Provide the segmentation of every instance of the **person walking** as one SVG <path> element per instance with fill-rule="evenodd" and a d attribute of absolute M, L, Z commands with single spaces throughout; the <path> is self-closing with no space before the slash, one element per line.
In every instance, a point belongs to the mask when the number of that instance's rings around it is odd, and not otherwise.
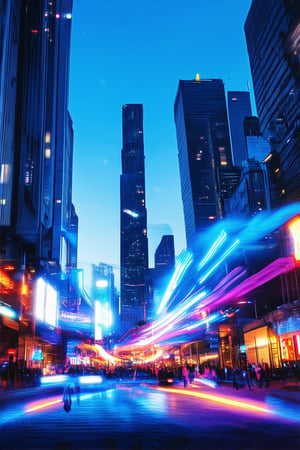
<path fill-rule="evenodd" d="M 184 365 L 182 369 L 182 374 L 184 383 L 184 387 L 188 386 L 187 385 L 189 373 L 186 366 Z"/>

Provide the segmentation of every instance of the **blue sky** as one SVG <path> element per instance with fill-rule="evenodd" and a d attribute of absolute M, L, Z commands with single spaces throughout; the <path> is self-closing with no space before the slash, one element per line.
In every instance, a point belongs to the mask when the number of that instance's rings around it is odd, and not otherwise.
<path fill-rule="evenodd" d="M 119 267 L 120 227 L 120 185 L 122 134 L 122 105 L 128 103 L 142 103 L 144 112 L 144 129 L 146 196 L 146 204 L 148 216 L 149 262 L 153 268 L 154 253 L 163 234 L 174 234 L 176 255 L 186 246 L 180 186 L 177 146 L 173 112 L 173 107 L 179 80 L 193 79 L 198 72 L 201 78 L 223 78 L 226 90 L 247 90 L 247 81 L 252 81 L 244 33 L 244 24 L 252 0 L 154 0 L 150 1 L 130 0 L 74 0 L 73 8 L 69 100 L 69 105 L 74 127 L 73 200 L 79 219 L 79 235 L 78 260 L 97 264 L 102 261 Z"/>

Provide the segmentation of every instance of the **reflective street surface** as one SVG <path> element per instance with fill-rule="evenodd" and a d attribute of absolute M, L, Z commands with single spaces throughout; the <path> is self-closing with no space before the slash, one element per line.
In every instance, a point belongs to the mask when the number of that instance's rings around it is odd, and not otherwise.
<path fill-rule="evenodd" d="M 63 450 L 80 449 L 195 449 L 209 448 L 224 449 L 300 449 L 300 390 L 296 388 L 290 389 L 276 386 L 265 389 L 254 388 L 251 392 L 247 389 L 233 390 L 231 383 L 213 388 L 200 383 L 193 383 L 184 390 L 182 382 L 166 387 L 143 383 L 110 383 L 96 389 L 82 389 L 79 397 L 73 393 L 71 412 L 65 413 L 62 401 L 62 385 L 51 389 L 43 387 L 38 388 L 0 392 L 0 449 L 59 449 Z"/>

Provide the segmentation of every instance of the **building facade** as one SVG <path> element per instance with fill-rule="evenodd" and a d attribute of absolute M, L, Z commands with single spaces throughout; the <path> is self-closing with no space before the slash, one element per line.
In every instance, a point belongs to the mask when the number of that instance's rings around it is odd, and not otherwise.
<path fill-rule="evenodd" d="M 143 125 L 143 106 L 139 104 L 125 104 L 122 110 L 122 124 L 123 136 L 122 159 L 122 173 L 120 181 L 121 207 L 120 215 L 121 219 L 121 233 L 120 240 L 121 248 L 120 263 L 121 311 L 121 326 L 125 329 L 132 327 L 139 321 L 144 320 L 146 296 L 145 273 L 148 267 L 147 211 L 145 201 L 145 179 Z"/>
<path fill-rule="evenodd" d="M 258 0 L 253 0 L 245 24 L 245 31 L 254 88 L 257 110 L 260 122 L 261 130 L 264 136 L 271 139 L 272 150 L 278 154 L 278 165 L 276 169 L 276 175 L 280 190 L 282 203 L 287 203 L 299 200 L 300 194 L 300 100 L 299 92 L 300 74 L 300 5 L 298 1 L 272 0 L 265 2 Z"/>
<path fill-rule="evenodd" d="M 231 143 L 233 165 L 237 166 L 241 166 L 242 162 L 248 159 L 247 149 L 245 140 L 244 127 L 244 122 L 246 117 L 250 117 L 252 114 L 251 109 L 250 96 L 249 92 L 245 91 L 228 91 L 227 94 L 228 118 L 229 120 Z"/>
<path fill-rule="evenodd" d="M 69 270 L 77 267 L 77 246 L 78 220 L 72 200 L 73 127 L 68 108 L 68 95 L 72 5 L 72 0 L 41 0 L 7 1 L 1 0 L 0 5 L 1 14 L 0 93 L 0 253 L 0 288 L 2 300 L 6 302 L 17 319 L 17 324 L 10 323 L 17 335 L 13 345 L 16 349 L 16 362 L 25 361 L 30 365 L 42 362 L 37 355 L 44 355 L 43 364 L 50 363 L 63 354 L 55 347 L 61 343 L 61 333 L 59 325 L 60 294 L 68 291 Z M 1 358 L 6 358 L 7 343 L 1 340 Z M 2 333 L 8 334 L 9 330 L 0 317 L 3 326 Z M 48 315 L 51 303 L 53 311 Z M 7 285 L 11 286 L 8 292 Z"/>
<path fill-rule="evenodd" d="M 232 162 L 224 84 L 222 80 L 216 79 L 201 80 L 197 79 L 189 81 L 180 80 L 174 107 L 174 112 L 177 138 L 183 207 L 186 233 L 187 244 L 190 248 L 198 233 L 206 228 L 223 215 L 221 201 L 221 195 L 217 171 L 221 167 L 232 168 Z"/>
<path fill-rule="evenodd" d="M 154 296 L 154 307 L 158 307 L 173 273 L 175 268 L 175 256 L 174 235 L 164 235 L 161 240 L 155 252 L 154 260 L 155 266 Z"/>

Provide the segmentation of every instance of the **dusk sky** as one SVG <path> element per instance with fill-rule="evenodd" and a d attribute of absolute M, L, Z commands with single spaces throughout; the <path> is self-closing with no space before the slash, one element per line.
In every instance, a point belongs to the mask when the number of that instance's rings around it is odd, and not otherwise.
<path fill-rule="evenodd" d="M 177 147 L 173 108 L 179 80 L 192 80 L 198 72 L 201 78 L 223 78 L 226 90 L 248 90 L 248 80 L 252 88 L 250 68 L 244 33 L 244 24 L 252 0 L 153 0 L 148 2 L 137 0 L 73 0 L 69 108 L 73 121 L 74 131 L 73 200 L 79 219 L 79 234 L 78 261 L 98 264 L 100 262 L 119 266 L 120 240 L 120 186 L 122 135 L 122 106 L 127 103 L 142 103 L 144 112 L 144 130 L 146 197 L 148 217 L 149 265 L 154 266 L 154 253 L 163 234 L 174 234 L 176 256 L 186 247 L 180 184 Z M 251 91 L 253 113 L 256 113 Z"/>

